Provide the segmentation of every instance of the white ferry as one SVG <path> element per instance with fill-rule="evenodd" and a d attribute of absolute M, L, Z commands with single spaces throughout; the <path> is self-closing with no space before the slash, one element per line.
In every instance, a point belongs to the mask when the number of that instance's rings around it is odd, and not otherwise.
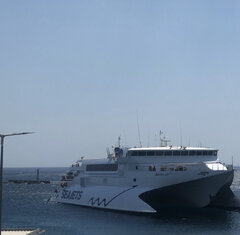
<path fill-rule="evenodd" d="M 196 208 L 205 207 L 215 200 L 217 196 L 223 192 L 230 191 L 230 185 L 232 184 L 234 173 L 232 165 L 227 166 L 219 161 L 217 149 L 199 147 L 167 146 L 167 141 L 160 147 L 141 147 L 127 148 L 119 146 L 114 148 L 112 154 L 108 153 L 108 157 L 104 159 L 82 159 L 70 167 L 69 171 L 63 176 L 60 188 L 55 195 L 55 200 L 59 202 L 91 207 L 134 212 L 146 212 L 155 213 L 162 209 L 171 207 L 173 208 L 192 207 Z"/>

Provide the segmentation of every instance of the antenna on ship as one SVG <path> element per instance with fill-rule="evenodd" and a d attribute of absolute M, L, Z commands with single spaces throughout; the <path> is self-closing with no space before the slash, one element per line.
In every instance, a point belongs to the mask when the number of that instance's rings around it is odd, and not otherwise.
<path fill-rule="evenodd" d="M 170 142 L 170 140 L 167 140 L 165 136 L 161 139 L 161 147 L 165 147 L 168 146 L 168 142 Z"/>
<path fill-rule="evenodd" d="M 157 134 L 155 132 L 155 146 L 157 146 Z"/>
<path fill-rule="evenodd" d="M 180 126 L 180 146 L 182 146 L 182 128 Z"/>
<path fill-rule="evenodd" d="M 163 133 L 160 129 L 160 147 L 164 147 L 168 146 L 168 142 L 170 142 L 170 141 L 169 139 L 168 141 L 164 135 L 162 139 L 161 136 Z"/>
<path fill-rule="evenodd" d="M 106 149 L 108 158 L 112 158 L 110 157 L 112 156 L 108 147 Z"/>
<path fill-rule="evenodd" d="M 138 131 L 139 143 L 140 147 L 142 147 L 140 133 L 139 123 L 138 116 L 138 111 L 137 113 L 137 123 Z"/>
<path fill-rule="evenodd" d="M 159 133 L 159 135 L 160 147 L 162 146 L 161 136 L 163 133 L 164 132 L 160 130 Z"/>
<path fill-rule="evenodd" d="M 118 147 L 121 147 L 121 136 L 118 136 Z"/>

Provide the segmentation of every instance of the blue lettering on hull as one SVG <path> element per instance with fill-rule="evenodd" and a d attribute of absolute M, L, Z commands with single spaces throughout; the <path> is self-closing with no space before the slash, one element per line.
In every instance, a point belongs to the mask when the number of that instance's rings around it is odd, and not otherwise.
<path fill-rule="evenodd" d="M 62 192 L 61 197 L 62 199 L 69 200 L 80 200 L 82 196 L 83 191 L 75 191 L 65 190 L 65 188 Z"/>

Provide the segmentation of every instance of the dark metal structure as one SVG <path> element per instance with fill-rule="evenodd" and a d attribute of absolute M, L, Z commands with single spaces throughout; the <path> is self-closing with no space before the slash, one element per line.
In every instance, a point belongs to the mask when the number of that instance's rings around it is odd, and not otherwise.
<path fill-rule="evenodd" d="M 35 132 L 21 132 L 23 133 L 18 133 L 4 134 L 0 134 L 1 142 L 1 152 L 0 169 L 0 233 L 1 235 L 2 227 L 2 189 L 3 173 L 3 152 L 4 138 L 10 136 L 20 135 L 31 134 Z"/>

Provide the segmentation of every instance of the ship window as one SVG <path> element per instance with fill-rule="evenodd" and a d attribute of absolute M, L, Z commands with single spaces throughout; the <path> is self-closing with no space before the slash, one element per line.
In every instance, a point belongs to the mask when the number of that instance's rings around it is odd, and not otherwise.
<path fill-rule="evenodd" d="M 138 156 L 146 156 L 146 151 L 138 151 Z"/>
<path fill-rule="evenodd" d="M 156 156 L 162 156 L 164 152 L 162 151 L 156 151 Z"/>
<path fill-rule="evenodd" d="M 207 155 L 208 152 L 207 151 L 203 151 L 203 155 Z"/>
<path fill-rule="evenodd" d="M 172 151 L 165 151 L 165 156 L 172 156 Z"/>
<path fill-rule="evenodd" d="M 131 153 L 130 156 L 137 156 L 138 155 L 138 151 L 131 151 L 133 152 L 129 152 Z"/>
<path fill-rule="evenodd" d="M 189 151 L 189 155 L 194 156 L 196 153 L 196 151 Z"/>
<path fill-rule="evenodd" d="M 175 169 L 175 171 L 185 171 L 186 169 L 186 167 L 181 166 L 177 166 Z"/>
<path fill-rule="evenodd" d="M 188 155 L 188 151 L 184 150 L 182 151 L 181 152 L 182 157 L 183 156 L 187 156 Z"/>
<path fill-rule="evenodd" d="M 217 156 L 217 151 L 213 151 L 213 155 L 216 156 Z"/>
<path fill-rule="evenodd" d="M 197 151 L 197 155 L 200 156 L 202 155 L 202 151 Z"/>
<path fill-rule="evenodd" d="M 211 156 L 213 155 L 213 151 L 208 151 L 208 155 Z"/>
<path fill-rule="evenodd" d="M 117 171 L 118 167 L 118 164 L 90 164 L 92 165 L 87 165 L 86 168 L 87 171 Z"/>
<path fill-rule="evenodd" d="M 176 156 L 180 156 L 180 151 L 173 151 L 173 155 Z"/>
<path fill-rule="evenodd" d="M 154 166 L 150 165 L 148 169 L 150 171 L 156 171 L 156 167 L 153 165 Z"/>
<path fill-rule="evenodd" d="M 145 151 L 147 152 L 147 156 L 154 156 L 155 154 L 155 152 L 153 151 Z"/>

